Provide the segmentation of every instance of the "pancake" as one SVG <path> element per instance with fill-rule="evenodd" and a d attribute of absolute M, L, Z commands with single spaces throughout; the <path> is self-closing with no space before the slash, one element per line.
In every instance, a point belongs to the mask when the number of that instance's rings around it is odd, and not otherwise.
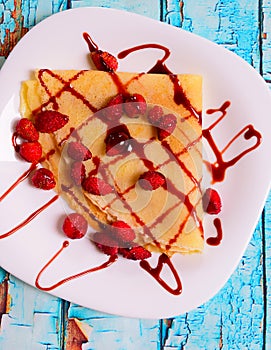
<path fill-rule="evenodd" d="M 35 79 L 23 82 L 21 90 L 21 116 L 34 120 L 36 114 L 40 111 L 54 110 L 69 116 L 69 122 L 59 130 L 49 134 L 41 133 L 39 140 L 43 149 L 43 165 L 54 173 L 57 183 L 56 191 L 62 195 L 72 209 L 82 214 L 96 231 L 118 220 L 124 221 L 132 227 L 136 233 L 138 244 L 145 246 L 148 250 L 162 252 L 168 254 L 201 252 L 204 244 L 202 222 L 203 217 L 201 184 L 202 176 L 202 154 L 200 113 L 202 108 L 202 78 L 197 75 L 177 75 L 125 73 L 114 73 L 99 71 L 78 71 L 74 70 L 54 71 L 43 69 L 35 72 Z M 113 188 L 113 192 L 105 195 L 93 195 L 80 186 L 76 186 L 70 175 L 72 163 L 67 151 L 69 143 L 78 141 L 85 145 L 92 152 L 92 158 L 84 161 L 86 176 L 92 174 L 105 181 Z M 104 112 L 110 100 L 120 93 L 128 95 L 138 94 L 143 95 L 147 103 L 147 111 L 136 118 L 132 118 L 124 112 L 119 120 L 114 122 L 106 120 Z M 174 131 L 160 141 L 158 136 L 159 128 L 148 121 L 148 114 L 156 106 L 162 107 L 163 115 L 175 115 L 177 122 Z M 138 178 L 147 171 L 155 171 L 164 175 L 167 184 L 152 191 L 147 191 L 141 187 Z M 111 134 L 125 133 L 130 136 L 124 152 L 111 155 L 106 152 L 106 140 Z"/>

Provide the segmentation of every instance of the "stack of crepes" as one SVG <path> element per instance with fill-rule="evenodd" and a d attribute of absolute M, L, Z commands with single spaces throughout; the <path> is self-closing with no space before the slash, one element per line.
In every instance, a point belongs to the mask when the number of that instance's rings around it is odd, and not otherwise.
<path fill-rule="evenodd" d="M 35 72 L 35 79 L 23 82 L 21 90 L 21 116 L 33 120 L 37 112 L 47 110 L 55 110 L 68 116 L 70 121 L 61 129 L 49 134 L 41 133 L 39 141 L 42 145 L 44 160 L 42 165 L 52 171 L 57 181 L 56 191 L 66 200 L 71 208 L 84 216 L 95 231 L 117 220 L 122 220 L 131 226 L 137 234 L 137 242 L 149 250 L 163 252 L 170 256 L 176 253 L 190 253 L 202 251 L 204 244 L 202 222 L 203 215 L 201 186 L 202 174 L 202 130 L 199 116 L 202 109 L 202 78 L 196 75 L 175 75 L 179 85 L 174 84 L 170 75 L 159 74 L 113 73 L 91 70 L 78 71 L 74 70 L 54 71 L 43 69 Z M 111 193 L 103 196 L 90 194 L 80 186 L 75 186 L 71 178 L 69 169 L 71 162 L 67 154 L 67 143 L 78 140 L 92 152 L 92 158 L 85 162 L 86 176 L 90 173 L 107 181 L 115 190 Z M 141 94 L 147 102 L 147 113 L 131 119 L 124 113 L 115 125 L 104 120 L 101 111 L 120 90 L 128 94 Z M 162 107 L 165 114 L 174 114 L 177 119 L 177 124 L 172 134 L 161 141 L 157 136 L 157 127 L 149 123 L 146 116 L 149 110 L 158 105 Z M 131 139 L 137 143 L 131 144 L 123 154 L 107 155 L 105 140 L 112 130 L 118 130 L 119 125 L 128 129 Z M 146 191 L 139 186 L 138 181 L 141 174 L 149 170 L 149 165 L 165 176 L 167 184 L 153 191 Z"/>

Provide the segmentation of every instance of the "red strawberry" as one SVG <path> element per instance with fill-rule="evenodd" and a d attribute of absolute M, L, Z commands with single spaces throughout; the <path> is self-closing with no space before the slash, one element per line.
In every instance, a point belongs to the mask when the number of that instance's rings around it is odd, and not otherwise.
<path fill-rule="evenodd" d="M 114 156 L 125 152 L 127 149 L 129 145 L 126 141 L 130 139 L 129 135 L 122 131 L 116 131 L 118 132 L 113 132 L 108 135 L 105 140 L 106 146 L 106 154 L 109 156 Z"/>
<path fill-rule="evenodd" d="M 90 176 L 84 180 L 82 184 L 83 188 L 89 193 L 95 195 L 106 195 L 113 192 L 113 188 L 103 180 L 99 178 L 91 176 Z"/>
<path fill-rule="evenodd" d="M 70 142 L 68 145 L 67 152 L 68 154 L 73 160 L 84 161 L 88 160 L 92 158 L 92 154 L 88 148 L 81 143 L 79 142 Z"/>
<path fill-rule="evenodd" d="M 125 102 L 124 107 L 126 113 L 128 117 L 133 118 L 135 118 L 139 116 L 140 115 L 144 115 L 147 109 L 147 106 L 146 101 L 142 95 L 138 94 L 133 94 L 126 98 L 124 102 Z"/>
<path fill-rule="evenodd" d="M 32 176 L 31 175 L 31 180 L 34 186 L 41 189 L 46 190 L 50 190 L 55 187 L 56 183 L 53 173 L 48 169 L 44 168 L 39 168 L 41 169 L 36 170 Z"/>
<path fill-rule="evenodd" d="M 158 106 L 154 106 L 153 108 L 149 110 L 147 118 L 148 118 L 149 123 L 155 126 L 158 126 L 160 122 L 161 118 L 163 115 L 163 111 L 162 107 Z"/>
<path fill-rule="evenodd" d="M 155 190 L 162 186 L 166 183 L 166 179 L 164 175 L 159 172 L 153 171 L 147 171 L 140 176 L 138 181 L 139 181 L 140 186 L 145 190 L 150 190 L 148 191 Z"/>
<path fill-rule="evenodd" d="M 96 50 L 92 52 L 91 53 L 91 57 L 93 61 L 93 62 L 98 70 L 112 72 L 116 71 L 118 67 L 118 62 L 116 58 L 114 56 L 107 52 L 100 50 Z"/>
<path fill-rule="evenodd" d="M 38 163 L 42 155 L 42 148 L 39 142 L 37 141 L 33 141 L 35 142 L 25 142 L 20 145 L 19 149 L 19 153 L 22 158 L 28 162 L 33 163 Z"/>
<path fill-rule="evenodd" d="M 95 244 L 99 250 L 100 250 L 107 255 L 117 255 L 118 253 L 118 243 L 110 236 L 106 233 L 104 233 L 96 232 L 93 236 L 93 238 L 92 239 Z"/>
<path fill-rule="evenodd" d="M 26 118 L 23 118 L 19 120 L 16 126 L 16 130 L 17 134 L 18 135 L 24 139 L 31 142 L 36 141 L 38 141 L 39 137 L 39 134 L 34 125 L 31 121 Z"/>
<path fill-rule="evenodd" d="M 205 192 L 202 199 L 203 203 L 203 208 L 206 213 L 211 214 L 218 214 L 221 210 L 222 205 L 220 196 L 219 195 L 217 191 L 211 188 L 207 188 Z"/>
<path fill-rule="evenodd" d="M 67 216 L 64 221 L 62 226 L 63 230 L 67 237 L 71 238 L 72 239 L 79 239 L 85 236 L 86 232 L 87 232 L 88 224 L 85 218 L 80 214 L 76 213 L 72 213 Z"/>
<path fill-rule="evenodd" d="M 45 110 L 47 111 L 42 111 L 38 113 L 35 117 L 35 126 L 38 131 L 42 133 L 51 133 L 56 131 L 60 129 L 67 124 L 69 120 L 68 116 L 56 111 L 50 110 Z"/>
<path fill-rule="evenodd" d="M 75 184 L 75 185 L 80 186 L 85 178 L 86 174 L 86 171 L 85 166 L 82 162 L 78 161 L 72 163 L 70 173 L 70 175 L 72 179 Z"/>
<path fill-rule="evenodd" d="M 111 121 L 117 120 L 120 119 L 123 113 L 123 108 L 124 98 L 122 94 L 117 94 L 116 96 L 111 99 L 106 107 L 103 111 L 103 116 L 107 119 Z"/>
<path fill-rule="evenodd" d="M 125 258 L 133 260 L 142 260 L 150 258 L 152 254 L 142 246 L 133 246 L 135 247 L 127 248 L 120 248 L 119 251 Z"/>
<path fill-rule="evenodd" d="M 115 239 L 119 241 L 127 243 L 132 242 L 135 238 L 136 237 L 135 233 L 131 227 L 126 223 L 122 221 L 114 221 L 112 225 L 112 234 L 113 234 Z"/>
<path fill-rule="evenodd" d="M 161 118 L 159 123 L 158 126 L 158 138 L 160 141 L 172 134 L 177 124 L 177 119 L 175 115 L 171 114 L 166 114 L 168 115 L 165 115 Z"/>

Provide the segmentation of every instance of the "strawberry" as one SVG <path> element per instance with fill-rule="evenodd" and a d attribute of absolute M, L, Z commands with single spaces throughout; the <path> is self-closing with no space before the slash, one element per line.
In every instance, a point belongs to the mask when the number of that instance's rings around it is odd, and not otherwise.
<path fill-rule="evenodd" d="M 68 237 L 72 239 L 79 239 L 85 236 L 86 232 L 87 232 L 88 224 L 85 218 L 80 214 L 76 213 L 72 213 L 67 216 L 64 221 L 63 224 L 62 228 L 67 237 Z"/>
<path fill-rule="evenodd" d="M 118 94 L 110 100 L 106 107 L 103 111 L 103 115 L 107 120 L 112 121 L 117 120 L 121 118 L 123 112 L 123 108 L 124 98 L 122 94 Z"/>
<path fill-rule="evenodd" d="M 147 118 L 148 118 L 149 123 L 155 126 L 158 126 L 160 122 L 161 118 L 163 115 L 163 111 L 162 107 L 158 106 L 154 106 L 153 108 L 149 110 Z"/>
<path fill-rule="evenodd" d="M 82 184 L 84 190 L 91 194 L 96 195 L 105 195 L 109 194 L 113 192 L 113 188 L 103 180 L 99 178 L 91 176 L 90 176 L 84 180 Z"/>
<path fill-rule="evenodd" d="M 125 258 L 133 260 L 142 260 L 150 258 L 152 254 L 142 246 L 133 246 L 135 247 L 127 248 L 121 248 L 119 249 L 119 253 L 123 255 Z"/>
<path fill-rule="evenodd" d="M 203 195 L 202 202 L 203 200 L 203 208 L 206 213 L 211 214 L 218 214 L 221 210 L 222 205 L 220 196 L 219 195 L 217 191 L 211 188 L 208 188 Z"/>
<path fill-rule="evenodd" d="M 28 162 L 33 163 L 38 163 L 42 155 L 42 148 L 39 142 L 37 141 L 33 141 L 35 142 L 25 142 L 20 145 L 19 149 L 19 153 L 22 158 Z"/>
<path fill-rule="evenodd" d="M 117 241 L 128 243 L 133 241 L 136 238 L 135 233 L 131 227 L 126 223 L 122 221 L 116 221 L 111 224 L 112 233 Z"/>
<path fill-rule="evenodd" d="M 72 163 L 70 171 L 70 175 L 75 185 L 80 186 L 85 178 L 86 175 L 86 171 L 85 166 L 82 162 L 78 161 L 74 161 L 76 162 Z"/>
<path fill-rule="evenodd" d="M 36 187 L 45 190 L 50 190 L 55 187 L 56 183 L 53 173 L 48 169 L 44 168 L 40 168 L 35 171 L 31 177 L 32 184 Z"/>
<path fill-rule="evenodd" d="M 118 244 L 111 236 L 106 233 L 95 232 L 92 238 L 92 239 L 95 244 L 99 250 L 100 250 L 107 255 L 117 255 L 118 253 Z"/>
<path fill-rule="evenodd" d="M 160 141 L 172 134 L 177 124 L 177 119 L 175 115 L 171 114 L 166 114 L 168 115 L 165 115 L 161 118 L 159 123 L 158 126 L 158 138 Z"/>
<path fill-rule="evenodd" d="M 166 183 L 166 179 L 164 175 L 159 172 L 155 171 L 148 171 L 140 175 L 138 182 L 139 180 L 139 185 L 145 190 L 152 191 L 150 190 L 155 190 L 160 187 L 164 185 Z"/>
<path fill-rule="evenodd" d="M 35 117 L 35 126 L 38 131 L 42 133 L 51 133 L 56 131 L 60 129 L 68 123 L 69 119 L 69 117 L 57 111 L 49 110 L 45 110 L 47 111 L 42 111 L 38 113 Z"/>
<path fill-rule="evenodd" d="M 105 140 L 106 146 L 106 154 L 109 156 L 114 156 L 123 153 L 128 149 L 129 143 L 127 142 L 130 138 L 130 136 L 123 131 L 116 131 L 118 132 L 113 132 L 108 135 Z"/>
<path fill-rule="evenodd" d="M 26 118 L 23 118 L 19 120 L 16 126 L 16 131 L 17 135 L 28 141 L 34 142 L 32 141 L 38 141 L 39 137 L 39 134 L 34 125 L 31 121 Z"/>
<path fill-rule="evenodd" d="M 147 109 L 147 105 L 145 100 L 143 96 L 135 93 L 136 94 L 131 95 L 125 99 L 124 109 L 128 117 L 132 118 L 136 118 L 140 115 L 144 115 Z"/>
<path fill-rule="evenodd" d="M 93 61 L 93 62 L 97 69 L 102 71 L 113 72 L 117 70 L 118 66 L 118 62 L 116 58 L 111 54 L 105 51 L 99 50 L 94 50 L 96 51 L 91 52 L 91 57 Z"/>
<path fill-rule="evenodd" d="M 79 142 L 71 142 L 68 144 L 67 153 L 73 160 L 81 161 L 85 161 L 88 160 L 92 158 L 92 154 L 88 148 L 81 143 Z"/>

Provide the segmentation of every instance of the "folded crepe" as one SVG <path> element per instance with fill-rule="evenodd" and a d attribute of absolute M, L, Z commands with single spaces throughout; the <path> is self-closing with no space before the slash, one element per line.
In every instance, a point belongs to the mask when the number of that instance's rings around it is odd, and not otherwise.
<path fill-rule="evenodd" d="M 202 78 L 197 75 L 179 75 L 123 73 L 113 73 L 98 71 L 56 70 L 43 69 L 35 72 L 35 78 L 22 83 L 20 109 L 22 117 L 33 119 L 36 113 L 47 110 L 54 110 L 69 116 L 69 122 L 59 130 L 49 134 L 40 132 L 40 141 L 43 151 L 43 166 L 51 170 L 56 178 L 57 184 L 56 191 L 62 195 L 72 209 L 82 214 L 96 231 L 118 220 L 124 221 L 136 231 L 138 244 L 144 245 L 148 250 L 161 252 L 171 255 L 175 253 L 190 253 L 202 251 L 204 245 L 202 222 L 203 217 L 201 184 L 202 176 L 202 149 L 201 138 L 202 132 L 200 115 L 202 107 Z M 71 161 L 67 153 L 68 143 L 79 140 L 92 152 L 92 158 L 84 162 L 87 175 L 94 174 L 112 186 L 114 192 L 102 196 L 90 194 L 80 186 L 75 186 L 70 174 Z M 121 92 L 127 94 L 141 94 L 147 102 L 147 112 L 136 118 L 130 118 L 124 113 L 117 123 L 109 125 L 101 113 L 110 100 Z M 157 136 L 157 127 L 148 122 L 147 114 L 156 105 L 163 107 L 164 114 L 175 114 L 178 123 L 172 134 L 160 141 Z M 124 127 L 132 141 L 123 154 L 110 155 L 106 153 L 106 139 L 111 132 L 122 131 Z M 139 177 L 151 167 L 166 177 L 166 186 L 160 187 L 153 191 L 145 191 L 138 183 Z"/>

